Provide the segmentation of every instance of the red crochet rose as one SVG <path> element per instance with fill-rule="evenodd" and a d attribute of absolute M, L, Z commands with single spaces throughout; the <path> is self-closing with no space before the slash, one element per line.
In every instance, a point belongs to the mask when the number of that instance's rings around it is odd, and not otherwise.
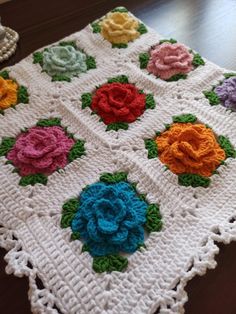
<path fill-rule="evenodd" d="M 35 127 L 31 128 L 26 132 L 19 135 L 14 146 L 7 156 L 8 159 L 13 162 L 14 166 L 18 168 L 21 176 L 25 176 L 39 173 L 48 175 L 50 174 L 59 168 L 64 168 L 68 162 L 67 158 L 70 150 L 74 144 L 74 140 L 68 137 L 63 129 L 58 126 L 53 126 L 49 127 Z"/>
<path fill-rule="evenodd" d="M 91 109 L 99 115 L 102 119 L 104 123 L 107 124 L 122 122 L 130 123 L 135 121 L 139 116 L 143 114 L 144 110 L 145 110 L 146 98 L 145 94 L 140 94 L 138 89 L 134 85 L 130 84 L 114 83 L 107 83 L 98 89 L 92 99 Z"/>

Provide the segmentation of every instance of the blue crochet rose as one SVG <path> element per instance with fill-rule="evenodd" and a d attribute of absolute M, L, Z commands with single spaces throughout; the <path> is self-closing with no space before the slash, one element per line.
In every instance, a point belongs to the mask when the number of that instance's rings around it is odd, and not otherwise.
<path fill-rule="evenodd" d="M 86 72 L 87 68 L 86 61 L 86 55 L 83 53 L 77 50 L 71 45 L 66 46 L 62 46 L 54 46 L 47 49 L 43 53 L 43 69 L 51 76 L 58 75 L 62 74 L 70 78 L 82 72 Z"/>
<path fill-rule="evenodd" d="M 130 184 L 123 181 L 122 182 L 111 184 L 100 182 L 91 185 L 82 192 L 79 199 L 79 208 L 71 224 L 73 233 L 78 232 L 87 245 L 92 256 L 102 256 L 110 254 L 115 254 L 122 251 L 128 253 L 132 253 L 137 250 L 138 246 L 144 242 L 144 230 L 143 226 L 146 221 L 146 211 L 148 204 L 139 198 Z"/>

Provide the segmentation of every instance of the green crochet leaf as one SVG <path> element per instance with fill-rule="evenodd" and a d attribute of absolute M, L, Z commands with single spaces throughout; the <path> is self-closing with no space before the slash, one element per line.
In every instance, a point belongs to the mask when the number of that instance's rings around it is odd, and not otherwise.
<path fill-rule="evenodd" d="M 236 152 L 233 146 L 228 138 L 224 136 L 220 135 L 217 140 L 221 148 L 225 151 L 226 157 L 227 158 L 235 158 L 236 156 Z"/>
<path fill-rule="evenodd" d="M 129 11 L 124 7 L 117 7 L 112 10 L 110 11 L 113 12 L 117 12 L 126 13 Z"/>
<path fill-rule="evenodd" d="M 200 55 L 201 54 L 195 53 L 193 59 L 192 64 L 196 67 L 200 66 L 201 65 L 205 65 L 205 61 L 203 59 Z"/>
<path fill-rule="evenodd" d="M 65 81 L 70 82 L 71 80 L 71 78 L 65 75 L 61 74 L 57 74 L 52 76 L 52 81 Z"/>
<path fill-rule="evenodd" d="M 150 159 L 154 158 L 158 156 L 158 151 L 157 142 L 156 144 L 155 140 L 151 139 L 145 139 L 145 147 L 148 151 L 148 158 Z"/>
<path fill-rule="evenodd" d="M 34 52 L 33 55 L 33 63 L 36 64 L 40 64 L 42 67 L 43 63 L 43 53 L 38 51 L 39 52 Z"/>
<path fill-rule="evenodd" d="M 146 94 L 146 109 L 154 109 L 156 105 L 153 94 Z"/>
<path fill-rule="evenodd" d="M 140 68 L 142 69 L 146 69 L 148 64 L 149 60 L 150 57 L 148 53 L 142 53 L 140 54 L 139 55 Z"/>
<path fill-rule="evenodd" d="M 193 123 L 197 121 L 197 117 L 195 115 L 191 114 L 181 114 L 183 115 L 173 116 L 173 122 L 176 123 Z"/>
<path fill-rule="evenodd" d="M 85 141 L 81 140 L 77 140 L 75 144 L 72 147 L 69 153 L 68 158 L 69 162 L 71 162 L 76 159 L 81 157 L 81 156 L 85 155 Z"/>
<path fill-rule="evenodd" d="M 61 126 L 61 119 L 59 118 L 52 118 L 50 119 L 42 119 L 37 122 L 36 126 L 42 127 L 57 126 Z"/>
<path fill-rule="evenodd" d="M 62 208 L 62 214 L 61 223 L 60 223 L 62 228 L 66 228 L 71 226 L 71 223 L 79 207 L 79 202 L 78 198 L 71 198 L 73 199 L 69 199 L 66 203 L 65 202 Z"/>
<path fill-rule="evenodd" d="M 146 214 L 146 219 L 145 228 L 146 228 L 148 232 L 157 232 L 161 230 L 162 228 L 162 218 L 160 213 L 159 208 L 156 204 L 150 204 L 147 209 Z"/>
<path fill-rule="evenodd" d="M 3 115 L 5 114 L 3 109 L 0 109 L 0 114 Z"/>
<path fill-rule="evenodd" d="M 92 100 L 92 94 L 90 93 L 84 93 L 83 95 L 82 93 L 81 99 L 82 105 L 82 109 L 84 109 L 91 106 Z"/>
<path fill-rule="evenodd" d="M 177 40 L 176 40 L 172 38 L 170 39 L 163 39 L 159 41 L 159 44 L 167 43 L 171 43 L 172 44 L 177 43 Z"/>
<path fill-rule="evenodd" d="M 216 105 L 220 104 L 220 100 L 217 94 L 212 90 L 213 91 L 203 91 L 203 93 L 207 99 L 208 99 L 210 104 L 212 105 Z"/>
<path fill-rule="evenodd" d="M 94 69 L 96 68 L 96 63 L 95 58 L 91 56 L 87 56 L 86 59 L 87 70 Z"/>
<path fill-rule="evenodd" d="M 67 131 L 67 127 L 65 127 L 63 128 L 66 133 L 66 134 L 68 137 L 69 138 L 74 139 L 75 141 L 74 134 Z"/>
<path fill-rule="evenodd" d="M 140 200 L 145 201 L 146 201 L 146 196 L 148 195 L 144 194 L 141 194 L 137 193 L 137 197 L 138 196 Z"/>
<path fill-rule="evenodd" d="M 0 77 L 2 77 L 4 79 L 9 79 L 10 77 L 9 76 L 9 72 L 6 70 L 0 72 Z"/>
<path fill-rule="evenodd" d="M 122 83 L 129 83 L 128 78 L 126 75 L 120 75 L 118 76 L 117 76 L 113 78 L 108 79 L 108 83 L 115 83 L 113 82 Z"/>
<path fill-rule="evenodd" d="M 1 144 L 0 145 L 0 157 L 5 156 L 8 154 L 8 153 L 13 147 L 16 141 L 16 139 L 11 137 L 4 137 L 2 140 Z"/>
<path fill-rule="evenodd" d="M 25 104 L 29 102 L 29 95 L 27 90 L 26 87 L 22 86 L 19 86 L 17 93 L 17 102 L 19 103 L 23 103 Z"/>
<path fill-rule="evenodd" d="M 19 185 L 24 186 L 31 185 L 35 186 L 34 185 L 38 183 L 41 184 L 46 185 L 47 183 L 47 176 L 43 174 L 32 174 L 34 175 L 30 175 L 21 177 L 20 182 L 19 180 Z"/>
<path fill-rule="evenodd" d="M 101 31 L 101 27 L 98 22 L 95 22 L 91 24 L 91 26 L 94 34 L 95 33 L 100 33 Z"/>
<path fill-rule="evenodd" d="M 13 162 L 9 160 L 8 159 L 5 163 L 5 164 L 9 164 L 13 165 Z"/>
<path fill-rule="evenodd" d="M 73 232 L 71 235 L 71 239 L 72 241 L 80 239 L 80 233 L 78 232 Z"/>
<path fill-rule="evenodd" d="M 236 73 L 224 73 L 224 77 L 227 79 L 231 77 L 232 77 L 236 76 Z"/>
<path fill-rule="evenodd" d="M 117 183 L 123 181 L 127 181 L 127 173 L 123 172 L 117 172 L 113 173 L 105 173 L 100 176 L 100 181 L 111 184 Z"/>
<path fill-rule="evenodd" d="M 125 257 L 117 255 L 109 255 L 105 256 L 99 257 L 94 257 L 93 260 L 93 270 L 98 273 L 107 272 L 118 271 L 120 272 L 126 269 L 128 265 L 128 259 Z"/>
<path fill-rule="evenodd" d="M 206 188 L 207 187 L 210 185 L 210 178 L 201 176 L 202 175 L 194 174 L 182 174 L 178 175 L 178 183 L 183 186 L 188 186 L 197 187 L 201 186 Z"/>
<path fill-rule="evenodd" d="M 142 251 L 141 250 L 142 248 L 145 249 L 148 247 L 144 244 L 146 243 L 142 243 L 138 245 L 138 250 Z"/>
<path fill-rule="evenodd" d="M 146 202 L 146 196 L 148 195 L 144 194 L 141 194 L 137 192 L 137 183 L 130 183 L 130 184 L 139 198 L 141 200 Z"/>
<path fill-rule="evenodd" d="M 112 48 L 116 48 L 121 49 L 129 47 L 128 46 L 128 44 L 126 43 L 113 43 L 112 46 Z"/>
<path fill-rule="evenodd" d="M 83 244 L 82 249 L 81 251 L 84 252 L 89 252 L 90 250 L 88 245 L 87 244 Z"/>
<path fill-rule="evenodd" d="M 178 80 L 182 79 L 186 79 L 187 77 L 187 75 L 185 74 L 180 74 L 182 73 L 178 74 L 177 74 L 166 80 L 168 82 L 178 81 Z"/>
<path fill-rule="evenodd" d="M 137 183 L 134 182 L 130 183 L 130 184 L 136 193 L 137 187 Z"/>
<path fill-rule="evenodd" d="M 28 132 L 28 128 L 21 128 L 21 132 L 24 133 Z"/>
<path fill-rule="evenodd" d="M 146 27 L 143 23 L 140 23 L 137 30 L 141 35 L 147 33 L 148 31 Z"/>
<path fill-rule="evenodd" d="M 107 126 L 106 131 L 112 131 L 110 130 L 118 131 L 120 129 L 127 130 L 129 126 L 128 127 L 128 123 L 120 122 L 118 123 L 112 123 Z"/>
<path fill-rule="evenodd" d="M 79 49 L 78 48 L 75 41 L 62 41 L 58 44 L 61 46 L 71 46 L 75 48 L 75 49 Z"/>

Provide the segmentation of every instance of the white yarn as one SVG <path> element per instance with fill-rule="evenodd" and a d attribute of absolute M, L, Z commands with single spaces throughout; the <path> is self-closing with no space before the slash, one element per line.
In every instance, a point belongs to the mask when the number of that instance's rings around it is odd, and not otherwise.
<path fill-rule="evenodd" d="M 208 268 L 213 268 L 217 265 L 214 259 L 219 250 L 214 241 L 228 243 L 236 238 L 236 161 L 228 158 L 226 166 L 220 166 L 218 175 L 212 175 L 210 188 L 183 187 L 178 184 L 177 176 L 164 168 L 159 159 L 148 159 L 143 139 L 154 137 L 155 131 L 162 130 L 165 123 L 171 123 L 173 115 L 184 113 L 194 113 L 202 123 L 209 124 L 217 134 L 228 136 L 233 145 L 236 146 L 236 118 L 234 113 L 230 113 L 222 106 L 211 107 L 202 92 L 223 79 L 224 70 L 206 60 L 206 65 L 198 68 L 190 73 L 187 79 L 169 83 L 158 79 L 139 68 L 138 57 L 140 52 L 145 52 L 161 38 L 151 29 L 124 49 L 112 49 L 110 43 L 104 40 L 100 34 L 93 34 L 90 25 L 81 31 L 71 35 L 63 40 L 76 40 L 77 44 L 88 54 L 95 57 L 98 67 L 69 82 L 51 82 L 51 78 L 45 73 L 41 73 L 41 67 L 32 63 L 32 54 L 9 69 L 11 77 L 21 84 L 27 87 L 29 94 L 29 104 L 18 104 L 15 109 L 6 109 L 4 115 L 0 115 L 0 138 L 17 136 L 23 128 L 33 127 L 40 118 L 60 117 L 64 126 L 79 139 L 85 139 L 86 155 L 68 164 L 66 168 L 49 176 L 47 185 L 19 186 L 19 175 L 12 172 L 13 166 L 5 163 L 6 157 L 0 157 L 0 246 L 8 250 L 5 258 L 8 264 L 5 270 L 18 276 L 29 276 L 29 294 L 33 313 L 46 314 L 152 314 L 158 310 L 160 314 L 184 313 L 184 304 L 187 300 L 185 285 L 197 274 L 204 274 Z M 127 171 L 129 181 L 138 183 L 137 188 L 138 192 L 147 194 L 147 200 L 151 203 L 159 203 L 164 225 L 161 232 L 150 234 L 145 243 L 147 247 L 137 251 L 128 257 L 129 261 L 128 268 L 123 272 L 117 272 L 97 274 L 92 269 L 92 259 L 88 252 L 81 254 L 82 243 L 78 241 L 70 241 L 70 231 L 60 227 L 62 206 L 67 200 L 80 194 L 85 186 L 98 181 L 103 172 Z M 135 84 L 146 93 L 154 93 L 157 108 L 148 110 L 126 130 L 105 132 L 106 127 L 90 109 L 81 109 L 81 94 L 93 91 L 96 86 L 119 74 L 127 75 L 130 82 Z M 38 277 L 42 281 L 44 287 L 38 287 Z"/>

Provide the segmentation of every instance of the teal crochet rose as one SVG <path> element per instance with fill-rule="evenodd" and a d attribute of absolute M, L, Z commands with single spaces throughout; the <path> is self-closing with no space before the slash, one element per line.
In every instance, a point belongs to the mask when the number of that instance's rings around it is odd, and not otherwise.
<path fill-rule="evenodd" d="M 148 204 L 140 199 L 131 185 L 127 182 L 122 181 L 118 183 L 110 184 L 102 182 L 96 183 L 91 185 L 82 192 L 79 198 L 79 206 L 75 215 L 72 221 L 71 226 L 73 233 L 79 233 L 81 238 L 87 245 L 92 256 L 104 256 L 110 254 L 115 254 L 121 252 L 132 253 L 136 251 L 140 244 L 144 243 L 144 225 L 146 221 L 146 212 Z"/>
<path fill-rule="evenodd" d="M 77 75 L 82 72 L 86 72 L 87 70 L 86 59 L 86 55 L 80 51 L 76 50 L 73 46 L 70 45 L 66 46 L 62 46 L 54 46 L 44 50 L 43 55 L 43 69 L 51 76 L 58 75 L 62 75 L 66 76 L 70 78 Z"/>

